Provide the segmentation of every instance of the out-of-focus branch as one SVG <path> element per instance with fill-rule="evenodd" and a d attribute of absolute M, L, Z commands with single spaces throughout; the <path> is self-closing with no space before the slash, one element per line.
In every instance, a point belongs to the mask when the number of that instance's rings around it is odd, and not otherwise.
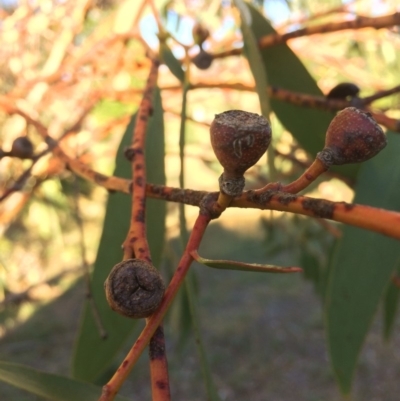
<path fill-rule="evenodd" d="M 380 29 L 400 25 L 400 12 L 395 12 L 397 13 L 378 17 L 368 17 L 358 16 L 353 20 L 349 20 L 337 22 L 327 23 L 307 27 L 283 34 L 276 33 L 264 36 L 260 38 L 258 43 L 260 49 L 265 48 L 284 43 L 291 39 L 318 34 L 322 34 L 341 31 L 344 30 L 356 30 L 366 28 Z M 242 53 L 242 48 L 234 48 L 224 51 L 211 54 L 214 59 L 243 54 Z"/>
<path fill-rule="evenodd" d="M 400 12 L 395 12 L 397 13 L 378 17 L 370 17 L 358 16 L 353 20 L 342 21 L 338 22 L 326 23 L 313 26 L 307 27 L 284 34 L 273 34 L 262 37 L 259 41 L 259 47 L 264 48 L 283 43 L 291 39 L 306 36 L 317 34 L 322 34 L 346 30 L 356 30 L 366 28 L 371 28 L 378 29 L 390 27 L 400 24 Z"/>

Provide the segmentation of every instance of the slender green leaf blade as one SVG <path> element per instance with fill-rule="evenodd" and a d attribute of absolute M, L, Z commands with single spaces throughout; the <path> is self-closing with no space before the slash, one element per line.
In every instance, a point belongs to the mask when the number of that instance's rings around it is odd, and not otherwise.
<path fill-rule="evenodd" d="M 103 324 L 108 335 L 106 340 L 101 339 L 90 307 L 85 305 L 80 329 L 78 334 L 72 368 L 74 377 L 84 380 L 90 381 L 94 380 L 112 363 L 113 359 L 137 323 L 137 321 L 125 318 L 112 311 L 105 298 L 103 284 L 113 266 L 121 260 L 122 256 L 121 246 L 126 236 L 129 227 L 131 211 L 131 198 L 124 194 L 116 193 L 110 195 L 108 200 L 102 234 L 92 277 L 92 292 Z M 146 139 L 146 157 L 147 177 L 149 181 L 159 184 L 165 184 L 164 163 L 164 132 L 161 99 L 158 89 L 154 97 L 154 110 L 153 115 L 149 120 Z M 152 200 L 146 203 L 146 224 L 149 243 L 154 265 L 159 266 L 164 239 L 166 204 Z M 132 130 L 135 123 L 135 115 L 129 124 L 123 137 L 117 153 L 115 175 L 127 178 L 131 177 L 131 166 L 124 156 L 124 149 L 131 144 Z"/>
<path fill-rule="evenodd" d="M 267 48 L 261 49 L 261 57 L 268 81 L 271 86 L 306 94 L 324 96 L 311 75 L 297 56 L 286 44 L 279 44 Z M 275 99 L 271 99 L 271 107 L 281 122 L 289 132 L 290 131 L 303 148 L 313 156 L 324 147 L 326 129 L 334 115 L 334 113 L 294 105 Z M 257 41 L 263 36 L 276 32 L 271 25 L 263 16 L 260 12 L 250 5 L 247 5 L 250 11 L 252 22 L 251 29 Z M 358 169 L 358 165 L 348 165 L 333 169 L 353 178 L 354 178 Z"/>
<path fill-rule="evenodd" d="M 345 227 L 332 261 L 326 297 L 326 316 L 328 336 L 328 342 L 332 364 L 342 391 L 349 394 L 358 356 L 381 298 L 400 257 L 400 244 L 396 240 L 371 232 L 352 227 Z M 400 165 L 398 161 L 398 155 L 400 151 L 400 138 L 394 134 L 388 134 L 388 146 L 378 156 L 364 164 L 361 168 L 358 180 L 355 202 L 393 210 L 400 210 Z"/>
<path fill-rule="evenodd" d="M 160 54 L 162 62 L 165 63 L 170 70 L 173 75 L 181 82 L 185 81 L 184 80 L 184 75 L 185 75 L 183 70 L 181 64 L 174 55 L 171 50 L 165 42 L 164 42 L 160 44 Z"/>
<path fill-rule="evenodd" d="M 199 355 L 203 376 L 205 380 L 208 401 L 222 401 L 219 395 L 213 379 L 212 374 L 208 360 L 207 354 L 201 331 L 200 319 L 197 306 L 197 298 L 194 283 L 194 277 L 192 271 L 185 279 L 185 288 L 187 295 L 193 329 L 195 337 L 196 345 Z"/>
<path fill-rule="evenodd" d="M 62 376 L 39 371 L 23 365 L 0 361 L 0 380 L 13 386 L 27 391 L 33 394 L 55 401 L 97 401 L 101 394 L 102 388 L 92 384 Z M 126 397 L 116 396 L 115 401 L 130 401 Z"/>
<path fill-rule="evenodd" d="M 289 273 L 302 272 L 302 269 L 298 267 L 283 267 L 272 265 L 266 265 L 251 263 L 240 262 L 227 260 L 215 260 L 207 259 L 200 257 L 198 253 L 195 251 L 191 253 L 192 256 L 197 262 L 213 268 L 231 270 L 237 270 L 258 272 L 271 273 Z"/>
<path fill-rule="evenodd" d="M 384 298 L 384 309 L 383 318 L 384 316 L 383 334 L 386 341 L 390 340 L 391 335 L 392 335 L 399 304 L 400 292 L 400 288 L 392 282 L 388 285 Z M 397 271 L 397 275 L 400 276 L 400 259 L 399 261 Z"/>
<path fill-rule="evenodd" d="M 268 86 L 267 72 L 266 69 L 260 68 L 263 62 L 257 41 L 251 29 L 252 18 L 249 10 L 243 0 L 234 0 L 235 3 L 241 14 L 241 28 L 243 37 L 245 53 L 248 59 L 251 71 L 254 77 L 257 93 L 259 98 L 261 111 L 262 115 L 269 119 L 270 107 L 269 97 L 266 90 Z"/>
<path fill-rule="evenodd" d="M 269 120 L 271 109 L 269 96 L 266 89 L 268 86 L 268 80 L 266 70 L 265 68 L 260 68 L 263 63 L 257 41 L 251 29 L 252 18 L 249 10 L 243 0 L 235 0 L 235 3 L 240 12 L 241 18 L 241 27 L 244 44 L 244 51 L 246 55 L 253 75 L 260 104 L 261 114 Z M 275 152 L 272 143 L 267 150 L 268 158 L 269 175 L 271 180 L 275 180 L 276 175 L 275 162 L 274 164 Z"/>

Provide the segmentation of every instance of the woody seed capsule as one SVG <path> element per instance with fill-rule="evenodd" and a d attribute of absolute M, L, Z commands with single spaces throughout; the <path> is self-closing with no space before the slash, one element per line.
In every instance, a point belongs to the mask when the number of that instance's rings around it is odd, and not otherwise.
<path fill-rule="evenodd" d="M 348 107 L 337 114 L 335 118 L 331 121 L 326 134 L 325 146 L 323 150 L 317 154 L 317 158 L 323 162 L 328 167 L 331 165 L 338 165 L 356 163 L 365 161 L 373 157 L 377 154 L 386 146 L 387 142 L 386 136 L 381 128 L 372 117 L 370 113 L 361 110 L 353 107 Z"/>
<path fill-rule="evenodd" d="M 257 114 L 238 110 L 231 110 L 216 115 L 210 129 L 211 143 L 216 156 L 219 161 L 224 168 L 224 172 L 220 178 L 220 189 L 229 196 L 237 196 L 241 194 L 244 186 L 244 179 L 243 175 L 245 171 L 256 163 L 266 151 L 271 141 L 271 128 L 267 119 Z"/>

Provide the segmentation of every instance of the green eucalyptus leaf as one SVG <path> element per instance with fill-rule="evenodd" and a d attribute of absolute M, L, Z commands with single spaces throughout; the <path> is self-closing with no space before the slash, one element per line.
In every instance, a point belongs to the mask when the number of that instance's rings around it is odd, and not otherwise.
<path fill-rule="evenodd" d="M 343 236 L 338 242 L 330 268 L 330 274 L 326 296 L 326 317 L 329 349 L 333 368 L 343 393 L 349 393 L 356 366 L 357 360 L 367 333 L 381 299 L 400 258 L 400 245 L 398 241 L 379 234 L 353 227 L 344 227 Z M 362 165 L 358 179 L 356 196 L 354 202 L 392 210 L 400 210 L 400 165 L 397 160 L 400 150 L 400 138 L 397 134 L 388 133 L 388 146 L 376 157 Z"/>
<path fill-rule="evenodd" d="M 269 273 L 289 273 L 302 272 L 302 269 L 298 267 L 283 267 L 272 265 L 265 265 L 253 263 L 249 263 L 241 262 L 226 260 L 215 260 L 207 259 L 200 257 L 198 253 L 195 251 L 190 254 L 197 262 L 210 267 L 219 269 L 232 270 L 237 270 L 258 272 Z"/>
<path fill-rule="evenodd" d="M 384 308 L 383 315 L 384 319 L 383 334 L 386 341 L 389 341 L 391 336 L 393 332 L 394 325 L 397 314 L 399 304 L 400 292 L 400 288 L 392 282 L 390 282 L 386 290 L 384 298 L 384 302 L 383 306 Z M 400 276 L 400 259 L 399 261 L 397 271 L 397 276 Z"/>
<path fill-rule="evenodd" d="M 269 119 L 270 109 L 270 103 L 266 88 L 268 87 L 267 70 L 259 67 L 263 65 L 263 63 L 261 55 L 255 35 L 251 29 L 252 17 L 248 8 L 243 0 L 233 0 L 239 10 L 241 15 L 241 20 L 242 22 L 241 27 L 244 43 L 244 50 L 249 62 L 250 68 L 255 80 L 256 88 L 260 103 L 260 106 L 262 115 Z"/>
<path fill-rule="evenodd" d="M 199 356 L 201 368 L 205 382 L 208 400 L 213 401 L 221 401 L 213 379 L 212 374 L 208 360 L 207 352 L 205 347 L 201 330 L 200 318 L 197 305 L 197 296 L 194 283 L 195 281 L 195 277 L 191 271 L 185 279 L 185 288 L 187 295 L 190 313 L 196 344 L 197 349 Z"/>
<path fill-rule="evenodd" d="M 261 49 L 262 65 L 265 69 L 269 84 L 275 87 L 311 95 L 324 96 L 314 79 L 298 57 L 285 43 Z M 335 113 L 297 106 L 271 98 L 271 107 L 283 125 L 296 139 L 302 147 L 314 157 L 324 147 L 326 130 Z M 247 4 L 251 17 L 251 28 L 254 36 L 257 41 L 263 36 L 277 32 L 258 10 Z M 354 179 L 359 167 L 358 165 L 347 165 L 332 169 Z"/>
<path fill-rule="evenodd" d="M 27 391 L 38 396 L 54 401 L 97 401 L 101 395 L 102 388 L 93 384 L 70 378 L 33 369 L 23 365 L 0 361 L 0 380 L 13 386 Z M 116 396 L 114 401 L 130 401 L 126 397 Z"/>
<path fill-rule="evenodd" d="M 107 339 L 101 339 L 90 305 L 85 305 L 76 344 L 73 362 L 73 377 L 89 381 L 93 381 L 109 366 L 129 335 L 137 324 L 137 320 L 132 320 L 121 316 L 111 310 L 105 298 L 103 285 L 112 267 L 122 259 L 121 247 L 129 228 L 131 212 L 131 197 L 121 193 L 109 194 L 102 234 L 94 268 L 91 285 L 93 297 L 97 306 L 102 323 L 108 335 Z M 154 111 L 148 125 L 146 139 L 146 165 L 148 182 L 159 184 L 165 184 L 164 162 L 164 137 L 163 114 L 160 94 L 158 89 L 154 96 Z M 164 202 L 149 199 L 146 203 L 146 226 L 148 239 L 154 265 L 159 266 L 164 241 L 166 206 Z M 131 120 L 122 139 L 117 153 L 115 175 L 127 178 L 131 177 L 131 165 L 124 156 L 124 149 L 131 144 L 132 131 L 135 124 L 136 114 Z"/>
<path fill-rule="evenodd" d="M 160 56 L 163 63 L 167 65 L 171 72 L 180 82 L 184 82 L 184 75 L 185 75 L 181 64 L 177 58 L 174 55 L 171 50 L 165 42 L 164 42 L 160 44 Z"/>

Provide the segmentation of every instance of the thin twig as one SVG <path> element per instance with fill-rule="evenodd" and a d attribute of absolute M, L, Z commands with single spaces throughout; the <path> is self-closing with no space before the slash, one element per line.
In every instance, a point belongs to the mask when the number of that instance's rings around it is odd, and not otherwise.
<path fill-rule="evenodd" d="M 127 156 L 131 161 L 133 182 L 132 193 L 132 209 L 130 227 L 126 238 L 123 244 L 124 254 L 124 259 L 128 259 L 134 257 L 152 263 L 149 245 L 147 240 L 145 220 L 146 192 L 145 140 L 148 121 L 151 115 L 153 108 L 153 97 L 154 89 L 157 83 L 159 61 L 153 60 L 141 103 L 136 118 L 136 122 L 133 130 L 131 147 L 125 151 Z M 170 401 L 170 395 L 168 366 L 165 348 L 165 339 L 161 321 L 159 326 L 151 338 L 149 345 L 150 369 L 151 374 L 152 392 L 153 401 Z M 149 317 L 145 320 L 148 324 Z M 116 375 L 120 374 L 117 370 Z"/>
<path fill-rule="evenodd" d="M 146 170 L 144 149 L 146 132 L 148 120 L 152 110 L 152 97 L 158 74 L 158 62 L 153 61 L 142 100 L 139 109 L 137 113 L 136 122 L 133 133 L 131 146 L 125 153 L 132 163 L 133 190 L 132 201 L 132 212 L 130 226 L 127 236 L 123 244 L 124 254 L 124 259 L 128 259 L 134 257 L 145 260 L 151 263 L 151 259 L 148 242 L 146 237 L 145 218 L 145 206 Z"/>
<path fill-rule="evenodd" d="M 99 401 L 109 401 L 113 399 L 127 377 L 161 322 L 181 286 L 186 275 L 193 260 L 191 253 L 198 248 L 205 231 L 211 219 L 209 215 L 200 213 L 195 223 L 187 245 L 173 277 L 166 291 L 162 302 L 158 310 L 149 318 L 145 327 L 142 332 L 114 375 L 104 387 Z"/>
<path fill-rule="evenodd" d="M 366 28 L 380 29 L 398 25 L 400 24 L 400 13 L 398 12 L 393 14 L 376 17 L 369 17 L 357 16 L 354 20 L 326 23 L 307 27 L 283 34 L 272 34 L 264 36 L 259 39 L 259 46 L 261 49 L 287 42 L 290 39 L 318 34 L 322 34 L 346 30 L 356 30 Z"/>

